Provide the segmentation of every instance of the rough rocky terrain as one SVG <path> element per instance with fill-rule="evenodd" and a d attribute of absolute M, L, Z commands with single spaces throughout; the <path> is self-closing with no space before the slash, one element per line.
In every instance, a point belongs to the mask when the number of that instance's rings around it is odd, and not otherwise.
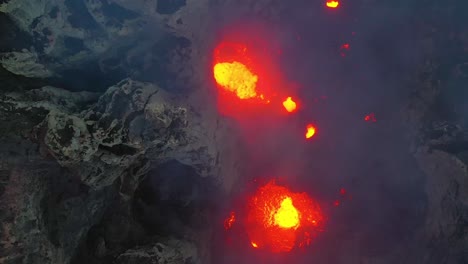
<path fill-rule="evenodd" d="M 205 64 L 213 35 L 205 33 L 213 28 L 207 15 L 219 10 L 235 7 L 235 11 L 219 19 L 227 20 L 238 14 L 250 14 L 274 20 L 288 7 L 280 1 L 246 1 L 240 6 L 237 1 L 179 0 L 170 1 L 144 0 L 35 0 L 0 1 L 0 82 L 0 263 L 162 263 L 169 264 L 210 263 L 214 228 L 210 219 L 217 214 L 218 202 L 231 193 L 242 175 L 242 153 L 234 150 L 240 146 L 235 123 L 214 113 L 209 103 L 200 105 L 197 97 L 211 98 L 204 84 L 206 72 L 198 66 Z M 406 123 L 405 133 L 412 143 L 408 148 L 423 173 L 427 201 L 424 224 L 417 229 L 412 248 L 398 248 L 389 255 L 357 256 L 353 263 L 468 263 L 468 69 L 468 30 L 458 7 L 462 1 L 449 1 L 442 7 L 435 1 L 416 1 L 425 3 L 418 12 L 421 31 L 420 46 L 425 58 L 406 86 L 413 91 L 400 115 Z M 177 173 L 182 179 L 170 178 Z"/>

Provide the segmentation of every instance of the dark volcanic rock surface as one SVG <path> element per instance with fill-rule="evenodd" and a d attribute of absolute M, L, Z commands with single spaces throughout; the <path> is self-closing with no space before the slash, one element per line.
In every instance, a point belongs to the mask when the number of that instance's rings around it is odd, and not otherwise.
<path fill-rule="evenodd" d="M 218 151 L 215 138 L 220 131 L 215 130 L 188 106 L 182 102 L 178 105 L 178 98 L 153 85 L 125 79 L 98 98 L 96 94 L 86 92 L 74 93 L 51 87 L 23 92 L 4 93 L 1 104 L 2 121 L 2 180 L 1 184 L 3 229 L 2 236 L 2 259 L 8 263 L 16 261 L 27 263 L 68 263 L 76 254 L 81 255 L 78 250 L 86 243 L 89 229 L 103 220 L 105 241 L 95 243 L 103 249 L 91 253 L 104 257 L 125 251 L 120 244 L 144 237 L 133 220 L 131 199 L 136 189 L 149 170 L 172 160 L 190 167 L 197 178 L 207 178 L 221 188 L 226 184 L 221 175 L 234 175 L 235 171 L 224 173 L 219 165 Z M 106 213 L 113 218 L 102 217 L 111 205 L 121 208 L 119 213 Z M 192 195 L 185 199 L 184 205 L 199 198 Z M 162 224 L 169 223 L 175 219 L 168 218 Z M 118 219 L 128 223 L 123 226 Z"/>

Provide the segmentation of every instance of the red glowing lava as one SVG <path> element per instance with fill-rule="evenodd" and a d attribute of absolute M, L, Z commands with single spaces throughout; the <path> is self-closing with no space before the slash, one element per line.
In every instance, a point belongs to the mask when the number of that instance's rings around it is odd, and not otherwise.
<path fill-rule="evenodd" d="M 369 122 L 375 122 L 377 121 L 376 117 L 374 113 L 371 113 L 369 114 L 364 117 L 364 121 Z"/>
<path fill-rule="evenodd" d="M 235 95 L 241 100 L 258 98 L 262 99 L 263 95 L 258 93 L 257 88 L 258 76 L 252 68 L 251 58 L 249 56 L 247 46 L 243 44 L 235 43 L 222 43 L 215 51 L 215 62 L 213 68 L 213 73 L 215 81 L 222 89 Z"/>
<path fill-rule="evenodd" d="M 266 76 L 260 64 L 253 63 L 258 59 L 252 50 L 247 44 L 239 42 L 226 42 L 219 43 L 214 52 L 213 75 L 214 79 L 219 89 L 218 105 L 221 113 L 227 114 L 232 116 L 240 113 L 258 110 L 258 107 L 267 105 L 271 100 L 265 95 L 269 93 L 269 87 L 265 85 L 266 81 L 265 78 Z"/>
<path fill-rule="evenodd" d="M 344 43 L 346 44 L 341 45 L 340 50 L 340 55 L 343 57 L 345 57 L 350 48 L 350 44 L 348 43 Z"/>
<path fill-rule="evenodd" d="M 280 113 L 284 110 L 282 106 L 283 101 L 287 94 L 291 94 L 293 87 L 285 82 L 280 66 L 278 51 L 282 48 L 268 27 L 259 25 L 254 22 L 250 23 L 244 22 L 225 28 L 213 52 L 213 61 L 211 67 L 211 77 L 218 88 L 218 110 L 223 114 L 235 117 L 245 117 L 245 114 L 274 113 Z"/>
<path fill-rule="evenodd" d="M 310 124 L 306 126 L 306 129 L 305 138 L 308 139 L 312 138 L 316 133 L 316 129 L 314 125 Z"/>
<path fill-rule="evenodd" d="M 324 221 L 324 217 L 320 207 L 317 202 L 313 201 L 306 193 L 296 193 L 292 192 L 285 187 L 276 185 L 274 181 L 273 181 L 258 189 L 254 196 L 250 198 L 248 206 L 248 215 L 246 225 L 251 244 L 255 248 L 265 249 L 274 252 L 288 252 L 297 246 L 309 245 L 314 234 L 318 233 Z"/>
<path fill-rule="evenodd" d="M 341 196 L 347 195 L 346 194 L 346 189 L 344 188 L 340 188 L 340 191 L 339 192 Z"/>
<path fill-rule="evenodd" d="M 235 222 L 236 221 L 235 214 L 234 212 L 231 212 L 228 218 L 225 219 L 224 223 L 224 227 L 226 230 L 231 229 L 232 226 Z"/>
<path fill-rule="evenodd" d="M 326 4 L 327 7 L 332 8 L 337 8 L 339 5 L 339 1 L 335 1 L 331 0 L 332 1 L 327 1 Z"/>

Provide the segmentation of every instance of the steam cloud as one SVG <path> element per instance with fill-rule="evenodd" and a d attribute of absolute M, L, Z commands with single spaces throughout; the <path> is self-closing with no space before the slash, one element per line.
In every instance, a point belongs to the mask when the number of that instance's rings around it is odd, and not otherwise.
<path fill-rule="evenodd" d="M 266 8 L 282 10 L 272 19 L 264 19 L 248 13 L 248 8 L 240 5 L 215 9 L 212 24 L 218 33 L 226 26 L 237 23 L 245 25 L 242 21 L 258 20 L 268 26 L 281 44 L 283 53 L 279 62 L 286 78 L 299 84 L 298 93 L 303 103 L 302 111 L 297 115 L 282 120 L 265 118 L 261 124 L 257 120 L 240 124 L 244 128 L 245 138 L 255 143 L 248 146 L 251 157 L 247 159 L 249 172 L 243 180 L 247 182 L 255 178 L 266 177 L 280 177 L 295 190 L 308 192 L 312 197 L 319 199 L 328 212 L 329 222 L 322 235 L 306 253 L 297 253 L 287 257 L 241 254 L 232 248 L 225 248 L 223 254 L 215 256 L 215 263 L 258 263 L 263 260 L 268 263 L 353 263 L 363 257 L 385 256 L 414 249 L 415 230 L 423 222 L 425 199 L 423 178 L 409 152 L 405 126 L 401 116 L 401 109 L 408 99 L 410 91 L 407 82 L 410 75 L 421 60 L 421 55 L 417 48 L 418 32 L 410 8 L 391 6 L 393 2 L 378 5 L 369 1 L 346 2 L 337 10 L 329 11 L 318 1 L 293 1 Z M 317 137 L 309 143 L 304 140 L 305 125 L 312 121 L 318 126 Z M 353 198 L 336 207 L 331 206 L 343 186 Z M 366 123 L 363 118 L 370 112 L 376 112 L 377 123 Z M 344 56 L 340 56 L 340 46 L 347 43 L 351 46 Z"/>

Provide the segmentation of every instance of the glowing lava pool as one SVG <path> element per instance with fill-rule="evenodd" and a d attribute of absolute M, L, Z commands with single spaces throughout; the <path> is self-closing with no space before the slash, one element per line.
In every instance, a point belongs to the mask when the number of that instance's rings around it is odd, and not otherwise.
<path fill-rule="evenodd" d="M 233 62 L 227 62 L 217 63 L 214 67 L 214 76 L 217 83 L 225 89 L 229 91 L 233 92 L 241 99 L 246 99 L 253 98 L 257 97 L 256 86 L 259 77 L 254 74 L 243 64 L 239 62 L 235 61 Z"/>
<path fill-rule="evenodd" d="M 261 52 L 254 52 L 253 49 L 246 44 L 241 42 L 232 42 L 226 41 L 219 44 L 214 53 L 213 74 L 214 79 L 220 90 L 221 95 L 225 101 L 221 104 L 227 104 L 226 100 L 239 103 L 242 102 L 244 107 L 247 102 L 256 105 L 264 105 L 270 102 L 266 95 L 269 89 L 268 76 L 265 71 L 266 67 L 256 62 L 260 60 L 266 60 L 266 58 L 261 58 Z"/>
<path fill-rule="evenodd" d="M 250 199 L 248 203 L 248 213 L 246 223 L 246 228 L 252 247 L 260 249 L 265 249 L 273 253 L 288 252 L 294 248 L 306 246 L 310 244 L 314 236 L 322 229 L 324 222 L 324 216 L 320 206 L 305 193 L 296 193 L 292 192 L 285 187 L 276 185 L 273 180 L 264 186 L 259 188 L 255 194 Z"/>
<path fill-rule="evenodd" d="M 281 45 L 277 43 L 274 36 L 260 25 L 239 25 L 227 28 L 214 48 L 211 67 L 211 77 L 217 89 L 219 113 L 233 117 L 255 114 L 259 115 L 286 112 L 290 113 L 296 111 L 296 103 L 292 99 L 285 101 L 287 97 L 296 96 L 295 87 L 286 80 L 282 73 L 280 55 Z"/>

